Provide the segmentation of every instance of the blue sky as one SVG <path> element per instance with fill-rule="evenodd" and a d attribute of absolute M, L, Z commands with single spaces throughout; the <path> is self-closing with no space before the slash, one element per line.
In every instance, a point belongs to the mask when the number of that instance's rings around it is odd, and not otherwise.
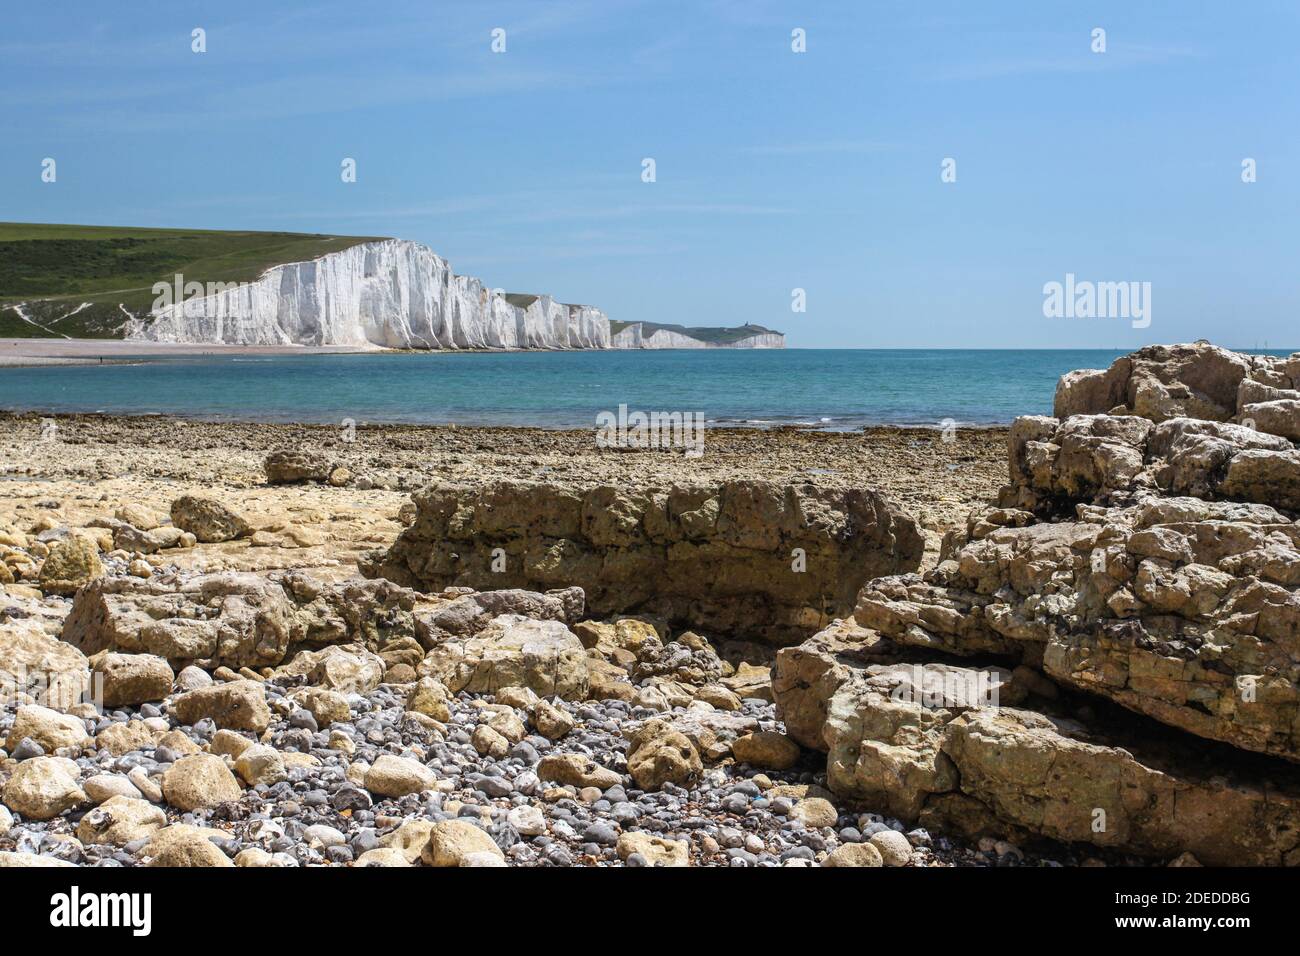
<path fill-rule="evenodd" d="M 532 0 L 528 2 L 106 3 L 5 4 L 0 61 L 0 219 L 389 235 L 420 240 L 491 285 L 601 306 L 612 318 L 726 326 L 751 321 L 786 330 L 791 347 L 1125 347 L 1206 337 L 1231 346 L 1300 347 L 1300 5 L 1282 0 L 1094 2 L 766 2 L 762 0 Z M 1151 282 L 1151 326 L 1135 330 L 1127 320 L 1044 318 L 1042 285 L 1070 273 L 1082 280 Z M 42 158 L 58 160 L 58 182 L 40 182 Z M 340 182 L 342 158 L 357 159 L 358 182 Z M 207 53 L 190 52 L 193 28 L 207 30 Z M 1244 157 L 1256 159 L 1258 182 L 1240 181 Z M 957 182 L 940 182 L 944 158 L 957 160 Z M 491 52 L 491 30 L 506 29 L 506 53 Z M 793 28 L 806 30 L 807 53 L 791 52 Z M 791 312 L 793 288 L 806 289 L 807 312 Z M 1106 53 L 1091 52 L 1093 28 L 1106 29 Z M 657 182 L 641 182 L 644 157 L 656 159 Z"/>

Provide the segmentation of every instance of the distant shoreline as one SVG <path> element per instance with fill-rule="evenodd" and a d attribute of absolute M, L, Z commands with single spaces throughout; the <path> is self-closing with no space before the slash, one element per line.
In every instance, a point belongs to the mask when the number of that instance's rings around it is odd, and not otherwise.
<path fill-rule="evenodd" d="M 34 419 L 135 423 L 150 423 L 166 421 L 196 425 L 315 429 L 324 432 L 337 432 L 338 424 L 332 421 L 286 417 L 247 417 L 173 411 L 144 411 L 136 412 L 48 409 L 20 406 L 0 405 L 0 427 Z M 849 428 L 827 428 L 812 424 L 709 421 L 706 426 L 710 431 L 844 435 L 871 435 L 942 431 L 942 426 L 929 423 L 868 423 Z M 492 432 L 509 433 L 545 433 L 559 435 L 591 434 L 596 426 L 513 424 L 487 422 L 409 421 L 376 418 L 358 421 L 358 426 L 384 430 Z M 1007 431 L 1011 423 L 999 422 L 969 423 L 956 423 L 961 430 L 998 433 Z"/>
<path fill-rule="evenodd" d="M 121 364 L 136 359 L 175 357 L 234 357 L 254 355 L 274 356 L 347 354 L 393 355 L 398 354 L 460 354 L 542 353 L 552 351 L 604 352 L 611 351 L 635 353 L 639 349 L 396 349 L 376 347 L 281 345 L 238 345 L 153 342 L 146 340 L 63 338 L 0 338 L 0 368 Z M 921 352 L 941 351 L 964 352 L 1095 352 L 1105 354 L 1123 354 L 1123 349 L 1058 347 L 1046 348 L 889 347 L 846 346 L 842 347 L 773 349 L 772 352 L 805 351 Z M 1236 348 L 1232 350 L 1252 354 L 1291 354 L 1300 352 L 1300 348 Z M 673 351 L 742 352 L 767 350 L 731 349 L 649 349 L 644 351 Z"/>
<path fill-rule="evenodd" d="M 120 339 L 0 338 L 0 367 L 30 367 L 50 365 L 91 365 L 111 362 L 115 364 L 141 357 L 324 354 L 382 351 L 340 346 L 246 346 L 211 344 L 182 344 Z"/>

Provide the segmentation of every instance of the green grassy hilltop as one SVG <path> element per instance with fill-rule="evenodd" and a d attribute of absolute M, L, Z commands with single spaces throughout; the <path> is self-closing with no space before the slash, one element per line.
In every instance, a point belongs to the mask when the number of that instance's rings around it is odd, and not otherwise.
<path fill-rule="evenodd" d="M 147 311 L 155 299 L 152 287 L 158 281 L 170 281 L 179 272 L 187 282 L 237 282 L 254 280 L 269 267 L 288 262 L 308 260 L 378 238 L 271 232 L 165 229 L 0 222 L 0 337 L 120 337 L 126 311 L 139 315 Z M 13 306 L 21 302 L 26 322 Z"/>

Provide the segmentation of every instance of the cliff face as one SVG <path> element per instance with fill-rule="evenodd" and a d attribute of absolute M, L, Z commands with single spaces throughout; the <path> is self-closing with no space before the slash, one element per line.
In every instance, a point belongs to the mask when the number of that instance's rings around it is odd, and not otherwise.
<path fill-rule="evenodd" d="M 141 316 L 130 313 L 122 332 L 126 338 L 193 344 L 344 346 L 363 348 L 456 349 L 609 349 L 784 348 L 784 334 L 751 324 L 737 329 L 699 329 L 634 322 L 612 335 L 610 320 L 597 308 L 559 303 L 548 296 L 506 294 L 486 288 L 477 278 L 455 275 L 447 262 L 424 245 L 405 240 L 383 240 L 363 243 L 310 260 L 273 266 L 252 282 L 218 288 Z"/>
<path fill-rule="evenodd" d="M 451 349 L 486 348 L 585 349 L 610 347 L 609 319 L 597 308 L 559 303 L 547 296 L 513 298 L 519 305 L 485 287 L 478 278 L 454 275 L 447 262 L 423 245 L 405 240 L 387 240 L 362 244 L 313 260 L 272 267 L 255 281 L 185 301 L 127 323 L 126 338 L 169 342 L 253 345 L 323 345 L 363 347 Z"/>
<path fill-rule="evenodd" d="M 667 328 L 658 328 L 646 333 L 642 323 L 633 323 L 611 336 L 611 347 L 623 349 L 670 349 L 727 348 L 736 349 L 759 348 L 785 348 L 784 334 L 776 332 L 762 332 L 727 342 L 709 342 Z"/>

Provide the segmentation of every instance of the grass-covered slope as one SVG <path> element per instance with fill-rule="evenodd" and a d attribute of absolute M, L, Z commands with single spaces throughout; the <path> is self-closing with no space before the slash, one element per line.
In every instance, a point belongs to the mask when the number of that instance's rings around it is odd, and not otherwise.
<path fill-rule="evenodd" d="M 759 334 L 784 334 L 750 322 L 740 327 L 687 327 L 680 325 L 642 322 L 642 334 L 647 337 L 661 329 L 687 336 L 705 342 L 719 344 L 730 344 Z M 634 323 L 611 321 L 611 334 L 615 335 Z"/>
<path fill-rule="evenodd" d="M 249 282 L 274 265 L 316 258 L 379 237 L 352 237 L 293 233 L 159 229 L 0 222 L 0 337 L 119 337 L 128 312 L 139 316 L 148 311 L 155 298 L 152 288 L 156 281 L 172 282 L 178 272 L 186 282 Z"/>

